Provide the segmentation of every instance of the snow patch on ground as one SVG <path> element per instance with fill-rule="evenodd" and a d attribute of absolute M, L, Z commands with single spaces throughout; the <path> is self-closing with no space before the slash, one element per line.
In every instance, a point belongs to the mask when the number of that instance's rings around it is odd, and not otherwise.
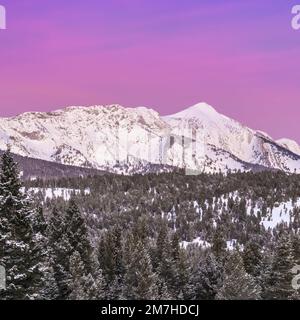
<path fill-rule="evenodd" d="M 263 226 L 267 229 L 271 228 L 271 229 L 275 228 L 278 225 L 282 223 L 287 223 L 287 224 L 291 222 L 291 216 L 290 214 L 293 209 L 299 207 L 300 209 L 300 198 L 294 203 L 290 200 L 286 202 L 280 203 L 277 207 L 273 208 L 272 213 L 270 209 L 266 218 L 263 218 L 262 222 L 261 222 Z"/>
<path fill-rule="evenodd" d="M 186 249 L 190 246 L 194 246 L 199 247 L 204 249 L 211 248 L 212 245 L 209 242 L 202 240 L 199 236 L 191 241 L 182 241 L 180 244 L 181 248 Z M 243 246 L 239 244 L 238 243 L 236 239 L 231 239 L 233 240 L 226 241 L 226 247 L 227 251 L 232 251 L 238 248 L 241 251 L 243 251 Z"/>
<path fill-rule="evenodd" d="M 66 201 L 69 201 L 72 195 L 77 195 L 81 193 L 81 190 L 77 189 L 59 188 L 30 188 L 26 191 L 30 194 L 34 195 L 40 193 L 44 195 L 45 200 L 50 200 L 56 198 L 62 198 Z M 90 189 L 88 188 L 84 190 L 84 195 L 89 195 L 90 193 Z M 25 189 L 25 188 L 21 189 L 24 193 Z"/>
<path fill-rule="evenodd" d="M 182 241 L 180 244 L 181 247 L 185 249 L 187 249 L 188 246 L 195 246 L 200 247 L 205 249 L 206 248 L 210 248 L 211 246 L 211 244 L 209 242 L 201 240 L 201 238 L 199 237 L 197 238 L 196 238 L 190 242 L 186 241 Z"/>

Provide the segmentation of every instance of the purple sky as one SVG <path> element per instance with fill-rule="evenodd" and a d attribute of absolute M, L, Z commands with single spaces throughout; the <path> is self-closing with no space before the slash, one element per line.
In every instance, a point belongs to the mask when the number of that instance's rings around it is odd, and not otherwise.
<path fill-rule="evenodd" d="M 0 30 L 0 116 L 14 115 L 25 111 L 42 110 L 51 110 L 64 105 L 121 104 L 127 106 L 137 106 L 142 105 L 154 108 L 164 114 L 172 113 L 201 101 L 209 103 L 219 111 L 244 123 L 253 128 L 264 130 L 276 138 L 287 137 L 300 141 L 300 32 L 291 28 L 291 7 L 300 0 L 149 0 L 43 0 L 0 0 L 7 10 L 7 31 Z"/>

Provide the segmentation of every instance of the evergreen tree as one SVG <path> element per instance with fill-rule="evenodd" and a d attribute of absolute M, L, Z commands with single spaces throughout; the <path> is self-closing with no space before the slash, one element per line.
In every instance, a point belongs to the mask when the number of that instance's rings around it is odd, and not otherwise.
<path fill-rule="evenodd" d="M 105 298 L 105 284 L 104 279 L 102 275 L 102 271 L 98 268 L 97 270 L 93 269 L 93 276 L 91 273 L 87 274 L 86 273 L 85 267 L 80 255 L 76 250 L 70 258 L 70 272 L 72 276 L 72 279 L 70 283 L 70 291 L 69 300 L 101 300 Z"/>
<path fill-rule="evenodd" d="M 66 213 L 66 232 L 70 245 L 72 248 L 72 254 L 76 251 L 80 254 L 81 259 L 84 264 L 85 269 L 87 273 L 91 272 L 92 261 L 91 256 L 92 258 L 92 250 L 88 234 L 86 223 L 74 199 L 71 199 L 68 207 Z"/>
<path fill-rule="evenodd" d="M 270 285 L 269 281 L 270 282 L 272 270 L 272 264 L 273 258 L 272 251 L 268 249 L 269 250 L 264 250 L 262 260 L 260 265 L 259 272 L 256 279 L 258 283 L 262 290 L 262 299 L 268 299 L 268 292 Z"/>
<path fill-rule="evenodd" d="M 103 274 L 106 278 L 108 282 L 113 282 L 116 277 L 120 279 L 124 274 L 124 270 L 122 252 L 121 233 L 120 229 L 117 227 L 111 230 L 107 231 L 104 236 L 102 236 L 100 243 L 98 247 L 99 262 L 102 270 L 103 270 Z"/>
<path fill-rule="evenodd" d="M 124 295 L 127 299 L 142 300 L 152 300 L 156 299 L 158 295 L 157 286 L 157 278 L 156 274 L 152 270 L 152 266 L 150 257 L 144 246 L 140 240 L 136 245 L 131 255 L 130 261 L 128 265 L 126 265 L 125 281 L 124 288 Z"/>
<path fill-rule="evenodd" d="M 295 261 L 296 264 L 300 265 L 300 235 L 298 234 L 294 234 L 292 240 L 293 249 L 293 253 Z"/>
<path fill-rule="evenodd" d="M 69 299 L 72 300 L 84 300 L 87 298 L 85 293 L 84 290 L 85 268 L 80 255 L 76 250 L 71 257 L 70 260 L 70 271 L 72 278 L 70 282 L 70 292 Z"/>
<path fill-rule="evenodd" d="M 170 249 L 172 248 L 168 247 L 169 243 L 168 234 L 168 230 L 166 222 L 163 220 L 161 220 L 159 224 L 159 232 L 157 237 L 155 251 L 153 259 L 154 268 L 157 269 L 159 265 L 162 260 L 164 252 L 169 250 L 169 252 L 171 251 Z"/>
<path fill-rule="evenodd" d="M 170 293 L 167 286 L 165 282 L 158 277 L 157 284 L 157 288 L 158 294 L 156 298 L 156 300 L 173 300 L 174 298 Z M 178 297 L 179 300 L 182 300 L 183 297 Z"/>
<path fill-rule="evenodd" d="M 214 233 L 212 245 L 212 251 L 215 256 L 218 260 L 222 260 L 224 258 L 226 251 L 226 241 L 224 233 L 224 229 L 219 223 Z"/>
<path fill-rule="evenodd" d="M 21 300 L 26 299 L 42 299 L 40 290 L 44 281 L 43 274 L 44 264 L 43 266 L 44 256 L 43 247 L 39 241 L 39 237 L 34 234 L 34 226 L 38 228 L 38 221 L 33 222 L 34 216 L 37 212 L 33 209 L 33 205 L 27 196 L 21 190 L 21 185 L 17 165 L 14 161 L 9 149 L 2 155 L 0 179 L 0 265 L 4 266 L 6 270 L 7 280 L 7 287 L 5 291 L 1 291 L 0 298 Z"/>
<path fill-rule="evenodd" d="M 245 269 L 243 265 L 243 260 L 238 252 L 232 252 L 229 256 L 225 264 L 225 273 L 224 278 L 223 285 L 218 292 L 216 298 L 220 300 L 257 300 L 261 298 L 261 289 L 256 283 L 253 277 L 246 273 Z"/>
<path fill-rule="evenodd" d="M 292 245 L 291 238 L 285 230 L 280 236 L 276 245 L 275 250 L 270 277 L 268 283 L 269 285 L 266 294 L 267 299 L 289 299 L 295 294 L 295 290 L 292 287 L 292 279 L 294 275 L 292 273 L 292 269 L 295 265 L 293 253 L 293 249 Z"/>
<path fill-rule="evenodd" d="M 261 246 L 260 246 L 258 241 L 252 240 L 248 240 L 250 241 L 246 243 L 245 248 L 243 252 L 243 260 L 246 272 L 255 277 L 256 277 L 260 274 L 260 270 L 262 261 L 262 257 Z"/>
<path fill-rule="evenodd" d="M 189 281 L 189 298 L 195 300 L 213 300 L 218 292 L 222 285 L 222 278 L 223 278 L 221 265 L 212 253 L 207 253 L 204 259 L 195 258 L 197 259 L 194 263 Z"/>
<path fill-rule="evenodd" d="M 83 264 L 85 276 L 92 272 L 92 250 L 89 239 L 86 224 L 77 205 L 73 199 L 71 199 L 65 214 L 54 208 L 49 224 L 49 243 L 52 249 L 52 257 L 54 273 L 59 291 L 59 299 L 67 299 L 71 293 L 73 298 L 74 298 L 79 289 L 77 288 L 73 288 L 72 280 L 74 276 L 72 273 L 69 257 L 73 256 L 73 262 L 78 253 Z"/>
<path fill-rule="evenodd" d="M 176 262 L 173 258 L 172 253 L 171 246 L 168 238 L 166 238 L 166 242 L 163 247 L 163 249 L 161 253 L 161 259 L 158 264 L 158 266 L 156 271 L 159 276 L 167 287 L 168 288 L 168 292 L 174 296 L 176 296 L 176 292 L 177 288 L 176 286 L 179 282 L 177 281 L 179 276 L 179 272 L 184 270 L 175 269 L 183 266 L 184 265 L 179 266 L 180 261 L 176 261 L 179 263 L 177 264 Z"/>
<path fill-rule="evenodd" d="M 51 254 L 51 259 L 52 267 L 54 271 L 54 277 L 56 281 L 58 289 L 58 299 L 67 299 L 70 293 L 70 285 L 72 277 L 70 270 L 70 263 L 69 258 L 72 254 L 72 248 L 69 241 L 68 236 L 66 232 L 66 220 L 65 215 L 61 212 L 55 207 L 52 213 L 47 231 L 49 241 L 49 245 Z"/>
<path fill-rule="evenodd" d="M 36 251 L 37 254 L 42 254 L 39 258 L 41 262 L 40 263 L 41 269 L 43 273 L 43 278 L 40 284 L 40 291 L 39 293 L 40 299 L 45 299 L 49 300 L 57 299 L 59 294 L 57 284 L 55 279 L 54 274 L 51 251 L 49 244 L 47 230 L 47 224 L 44 217 L 43 213 L 43 209 L 40 207 L 32 216 L 32 223 L 34 234 L 35 240 L 43 250 Z"/>
<path fill-rule="evenodd" d="M 190 268 L 188 264 L 187 254 L 186 254 L 185 250 L 181 249 L 180 249 L 178 253 L 178 257 L 174 260 L 174 266 L 175 280 L 173 288 L 174 292 L 174 298 L 180 299 L 181 300 L 186 298 L 188 294 L 188 284 L 189 280 Z"/>
<path fill-rule="evenodd" d="M 100 269 L 94 276 L 90 273 L 86 276 L 84 277 L 83 282 L 83 286 L 87 301 L 88 300 L 104 300 L 105 298 L 105 289 L 106 287 L 104 278 Z"/>
<path fill-rule="evenodd" d="M 156 243 L 155 252 L 153 260 L 154 261 L 155 271 L 160 278 L 162 282 L 167 286 L 169 292 L 172 296 L 176 296 L 176 282 L 178 278 L 176 267 L 180 267 L 176 263 L 179 257 L 179 243 L 177 235 L 173 236 L 172 243 L 169 238 L 167 225 L 165 221 L 162 221 Z"/>

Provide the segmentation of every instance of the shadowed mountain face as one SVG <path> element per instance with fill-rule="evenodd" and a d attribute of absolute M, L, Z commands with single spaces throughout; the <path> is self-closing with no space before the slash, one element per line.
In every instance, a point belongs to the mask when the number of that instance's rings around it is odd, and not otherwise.
<path fill-rule="evenodd" d="M 295 142 L 291 142 L 286 139 L 276 142 L 267 134 L 247 128 L 238 122 L 218 113 L 214 108 L 204 103 L 200 103 L 175 114 L 163 117 L 153 110 L 142 107 L 136 108 L 125 108 L 119 105 L 82 107 L 70 107 L 48 113 L 27 113 L 11 118 L 0 118 L 0 149 L 4 150 L 9 142 L 13 153 L 28 158 L 22 158 L 21 163 L 27 163 L 26 167 L 34 167 L 32 159 L 44 160 L 45 167 L 53 169 L 55 175 L 73 175 L 74 172 L 85 175 L 89 172 L 107 171 L 122 174 L 171 171 L 175 168 L 184 169 L 190 172 L 205 172 L 209 173 L 239 170 L 243 171 L 269 169 L 290 172 L 300 172 L 300 148 Z M 35 167 L 41 175 L 46 174 L 44 169 Z"/>
<path fill-rule="evenodd" d="M 65 165 L 53 162 L 26 157 L 18 156 L 20 155 L 13 154 L 13 158 L 18 164 L 21 173 L 22 179 L 27 180 L 33 180 L 37 178 L 46 179 L 54 179 L 76 177 L 80 176 L 85 177 L 93 175 L 100 175 L 106 172 L 90 168 L 84 168 L 72 166 Z M 4 151 L 0 151 L 0 155 L 1 157 Z"/>

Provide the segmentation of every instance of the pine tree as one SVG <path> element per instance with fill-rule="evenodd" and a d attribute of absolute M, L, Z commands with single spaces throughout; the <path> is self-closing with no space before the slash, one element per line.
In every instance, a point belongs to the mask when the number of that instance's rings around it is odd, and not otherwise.
<path fill-rule="evenodd" d="M 110 300 L 125 300 L 125 295 L 124 297 L 125 290 L 125 286 L 123 277 L 117 276 L 114 279 L 114 280 L 107 283 L 106 279 L 103 275 L 104 281 L 104 282 L 106 285 L 105 290 L 104 288 L 105 294 L 105 299 Z"/>
<path fill-rule="evenodd" d="M 221 300 L 257 300 L 261 298 L 261 289 L 256 283 L 253 277 L 246 273 L 245 269 L 243 265 L 243 260 L 238 252 L 232 252 L 229 256 L 225 264 L 225 274 L 224 278 L 223 285 L 218 292 L 216 299 Z"/>
<path fill-rule="evenodd" d="M 124 288 L 124 295 L 127 299 L 140 300 L 152 300 L 158 297 L 157 285 L 157 278 L 156 274 L 152 270 L 152 266 L 150 257 L 143 244 L 140 240 L 136 245 L 133 251 L 130 256 L 129 264 L 126 267 L 125 279 Z"/>
<path fill-rule="evenodd" d="M 272 265 L 271 274 L 268 282 L 269 284 L 266 294 L 266 299 L 277 299 L 284 300 L 289 299 L 295 294 L 295 290 L 292 287 L 292 279 L 294 275 L 292 273 L 292 269 L 295 264 L 293 253 L 293 249 L 292 245 L 291 238 L 285 230 L 281 235 L 276 246 Z"/>
<path fill-rule="evenodd" d="M 66 219 L 62 211 L 61 213 L 55 206 L 52 213 L 47 230 L 48 237 L 51 256 L 50 262 L 52 263 L 52 267 L 54 271 L 54 277 L 57 284 L 58 290 L 58 299 L 67 299 L 70 293 L 70 285 L 72 277 L 70 270 L 70 263 L 69 258 L 72 254 L 72 248 L 69 241 L 68 236 L 66 232 Z"/>
<path fill-rule="evenodd" d="M 173 300 L 174 298 L 169 291 L 167 286 L 165 282 L 158 277 L 157 286 L 157 290 L 158 294 L 156 298 L 156 300 Z M 180 297 L 177 299 L 181 300 L 183 300 L 183 297 L 180 299 Z"/>
<path fill-rule="evenodd" d="M 294 234 L 292 240 L 293 249 L 293 253 L 295 261 L 296 264 L 300 265 L 300 235 L 298 234 Z"/>
<path fill-rule="evenodd" d="M 224 258 L 226 251 L 226 240 L 224 234 L 224 228 L 219 224 L 218 224 L 213 237 L 212 247 L 212 251 L 215 256 L 218 260 L 222 260 Z"/>
<path fill-rule="evenodd" d="M 54 274 L 59 291 L 59 299 L 68 299 L 72 291 L 77 292 L 74 288 L 72 290 L 72 279 L 73 277 L 70 262 L 72 261 L 67 258 L 74 255 L 76 251 L 79 255 L 84 267 L 84 275 L 87 275 L 92 272 L 92 250 L 89 239 L 86 224 L 77 205 L 73 199 L 71 199 L 65 214 L 54 208 L 49 224 L 48 232 L 49 234 L 49 243 L 52 249 L 52 257 Z M 72 298 L 76 295 L 73 293 Z M 76 256 L 72 258 L 74 260 Z"/>
<path fill-rule="evenodd" d="M 164 252 L 171 248 L 165 248 L 167 247 L 169 243 L 168 236 L 168 231 L 166 223 L 164 220 L 161 220 L 159 226 L 159 232 L 157 238 L 156 244 L 155 253 L 153 260 L 154 267 L 155 269 L 158 268 L 159 265 L 162 260 Z"/>
<path fill-rule="evenodd" d="M 2 155 L 0 179 L 0 265 L 4 266 L 6 270 L 7 280 L 7 286 L 6 291 L 1 291 L 0 298 L 21 300 L 26 299 L 42 299 L 40 290 L 43 282 L 44 256 L 43 247 L 34 233 L 34 226 L 38 228 L 38 222 L 36 221 L 37 226 L 33 221 L 34 216 L 37 212 L 33 209 L 33 205 L 27 196 L 21 190 L 21 182 L 19 178 L 19 173 L 17 165 L 14 161 L 9 149 Z"/>
<path fill-rule="evenodd" d="M 53 264 L 50 256 L 50 260 L 45 261 L 45 267 L 43 271 L 43 279 L 42 286 L 40 289 L 40 298 L 44 300 L 55 300 L 59 298 L 59 290 L 55 277 L 55 273 L 53 268 Z M 48 260 L 48 255 L 47 258 Z"/>
<path fill-rule="evenodd" d="M 76 250 L 80 255 L 82 261 L 83 261 L 86 273 L 90 273 L 91 271 L 92 262 L 91 258 L 92 254 L 92 250 L 88 234 L 86 223 L 74 199 L 71 199 L 68 208 L 66 212 L 66 232 L 73 254 Z"/>
<path fill-rule="evenodd" d="M 246 272 L 255 277 L 256 277 L 260 274 L 260 270 L 262 261 L 262 255 L 261 248 L 258 241 L 252 240 L 250 240 L 250 241 L 246 243 L 245 248 L 243 252 L 243 259 Z"/>
<path fill-rule="evenodd" d="M 87 298 L 84 291 L 84 287 L 85 271 L 84 265 L 81 259 L 80 255 L 76 250 L 70 258 L 70 271 L 72 278 L 70 282 L 70 292 L 69 299 L 72 300 L 84 300 Z"/>
<path fill-rule="evenodd" d="M 102 273 L 101 269 L 93 269 L 93 275 L 90 273 L 86 274 L 85 267 L 80 255 L 76 250 L 70 258 L 70 271 L 72 278 L 70 282 L 70 291 L 69 300 L 101 300 L 105 298 L 105 282 Z"/>
<path fill-rule="evenodd" d="M 95 274 L 94 272 L 94 276 L 90 273 L 86 276 L 85 276 L 83 280 L 84 284 L 83 286 L 86 297 L 89 300 L 104 300 L 106 296 L 105 290 L 106 286 L 104 277 L 103 276 L 102 271 L 99 269 Z"/>
<path fill-rule="evenodd" d="M 174 260 L 175 261 L 179 260 L 180 252 L 181 252 L 180 247 L 180 238 L 177 232 L 173 234 L 171 244 L 172 251 L 172 255 Z"/>
<path fill-rule="evenodd" d="M 168 231 L 167 226 L 165 221 L 162 221 L 156 243 L 155 252 L 153 260 L 155 268 L 155 271 L 160 278 L 163 283 L 167 286 L 168 292 L 174 296 L 176 296 L 176 276 L 177 278 L 176 271 L 176 265 L 175 260 L 178 259 L 179 251 L 178 252 L 179 247 L 178 239 L 176 239 L 176 235 L 173 239 L 172 244 L 168 235 Z"/>
<path fill-rule="evenodd" d="M 206 254 L 204 259 L 197 256 L 195 257 L 189 281 L 188 288 L 188 298 L 195 300 L 211 300 L 215 299 L 216 294 L 222 285 L 222 277 L 223 277 L 221 264 L 217 260 L 213 254 L 210 252 Z"/>
<path fill-rule="evenodd" d="M 43 278 L 40 284 L 40 288 L 39 297 L 40 299 L 53 300 L 58 298 L 58 287 L 55 279 L 54 274 L 51 251 L 49 244 L 47 230 L 47 224 L 44 217 L 42 208 L 38 208 L 37 212 L 32 215 L 32 222 L 35 240 L 43 250 L 42 251 L 38 250 L 37 253 L 38 254 L 42 253 L 42 256 L 39 257 L 41 262 L 40 263 L 43 274 Z"/>
<path fill-rule="evenodd" d="M 121 236 L 121 232 L 118 226 L 109 231 L 105 233 L 100 242 L 98 249 L 99 262 L 102 270 L 103 270 L 103 274 L 106 278 L 108 282 L 114 282 L 116 277 L 120 279 L 124 276 L 124 270 L 122 253 Z"/>
<path fill-rule="evenodd" d="M 190 268 L 188 264 L 187 255 L 185 251 L 186 250 L 180 249 L 178 253 L 178 257 L 174 260 L 174 267 L 175 279 L 173 287 L 173 291 L 174 297 L 175 298 L 182 300 L 186 298 L 188 293 L 188 287 Z"/>
<path fill-rule="evenodd" d="M 257 282 L 261 288 L 262 290 L 262 299 L 268 299 L 268 292 L 270 285 L 269 281 L 270 282 L 272 270 L 272 265 L 273 255 L 271 250 L 270 249 L 266 250 L 266 248 L 263 253 L 262 260 L 260 264 L 259 271 L 259 272 L 256 278 Z"/>

